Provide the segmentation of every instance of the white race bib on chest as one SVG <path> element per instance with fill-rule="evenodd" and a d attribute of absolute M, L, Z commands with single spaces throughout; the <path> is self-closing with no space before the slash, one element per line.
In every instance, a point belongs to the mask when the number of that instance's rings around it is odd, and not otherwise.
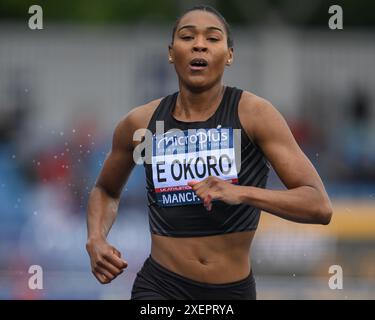
<path fill-rule="evenodd" d="M 235 149 L 235 141 L 233 132 L 233 128 L 214 128 L 208 129 L 171 130 L 161 135 L 153 135 L 152 148 L 152 174 L 157 202 L 159 206 L 178 206 L 203 203 L 187 183 L 192 180 L 199 181 L 203 180 L 209 176 L 215 176 L 232 183 L 238 183 L 238 173 L 236 168 Z"/>

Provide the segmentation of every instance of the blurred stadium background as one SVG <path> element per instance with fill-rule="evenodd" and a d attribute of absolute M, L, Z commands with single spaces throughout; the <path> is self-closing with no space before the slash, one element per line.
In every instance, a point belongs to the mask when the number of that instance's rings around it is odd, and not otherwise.
<path fill-rule="evenodd" d="M 91 276 L 88 256 L 85 250 L 86 235 L 85 214 L 88 195 L 110 147 L 113 130 L 118 120 L 133 107 L 170 93 L 178 88 L 173 68 L 167 62 L 167 49 L 175 16 L 198 2 L 164 0 L 52 1 L 1 0 L 0 5 L 0 299 L 128 299 L 135 275 L 149 253 L 150 245 L 143 168 L 136 168 L 124 190 L 118 219 L 110 235 L 110 241 L 122 251 L 129 264 L 128 271 L 110 285 L 102 286 Z M 256 276 L 259 299 L 375 299 L 375 1 L 278 0 L 231 1 L 217 0 L 204 2 L 218 8 L 232 25 L 235 43 L 235 64 L 225 73 L 225 83 L 249 90 L 270 100 L 286 118 L 298 142 L 320 173 L 333 202 L 334 215 L 330 226 L 310 226 L 291 223 L 264 213 L 253 246 L 252 262 Z M 328 27 L 328 9 L 331 4 L 340 4 L 344 12 L 344 30 L 331 31 Z M 35 264 L 42 266 L 44 271 L 44 289 L 31 291 L 28 287 L 28 267 Z M 28 9 L 34 3 L 43 7 L 44 30 L 28 29 Z M 341 265 L 344 275 L 343 290 L 331 290 L 328 285 L 330 265 Z M 274 172 L 268 184 L 268 188 L 283 188 Z"/>

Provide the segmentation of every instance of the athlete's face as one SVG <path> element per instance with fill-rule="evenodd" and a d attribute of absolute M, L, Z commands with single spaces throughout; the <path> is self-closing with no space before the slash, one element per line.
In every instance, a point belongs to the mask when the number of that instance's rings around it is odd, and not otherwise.
<path fill-rule="evenodd" d="M 175 69 L 181 82 L 188 87 L 195 89 L 203 89 L 208 88 L 220 81 L 224 71 L 225 66 L 231 64 L 233 59 L 233 48 L 228 48 L 227 41 L 227 35 L 224 26 L 218 17 L 212 13 L 196 10 L 198 11 L 192 11 L 183 16 L 178 25 L 174 37 L 174 41 L 169 50 L 169 61 L 175 65 Z"/>

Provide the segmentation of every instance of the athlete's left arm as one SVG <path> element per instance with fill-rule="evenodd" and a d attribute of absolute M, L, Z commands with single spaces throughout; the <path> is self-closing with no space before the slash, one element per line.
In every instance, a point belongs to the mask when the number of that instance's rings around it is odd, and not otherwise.
<path fill-rule="evenodd" d="M 196 192 L 202 198 L 207 209 L 211 209 L 213 199 L 218 199 L 231 204 L 246 203 L 288 220 L 304 223 L 328 224 L 331 220 L 332 212 L 331 204 L 322 182 L 317 172 L 309 160 L 299 147 L 283 117 L 267 100 L 254 96 L 244 95 L 240 112 L 240 118 L 244 128 L 248 134 L 262 150 L 284 184 L 288 190 L 272 190 L 247 186 L 236 186 L 215 177 L 210 177 L 199 183 L 190 184 Z"/>

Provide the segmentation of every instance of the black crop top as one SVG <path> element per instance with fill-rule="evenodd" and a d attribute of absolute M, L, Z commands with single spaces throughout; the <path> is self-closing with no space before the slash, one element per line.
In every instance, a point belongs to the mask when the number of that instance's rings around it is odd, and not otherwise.
<path fill-rule="evenodd" d="M 176 237 L 190 237 L 223 234 L 257 229 L 261 210 L 245 204 L 230 205 L 218 200 L 213 201 L 211 211 L 207 211 L 201 201 L 186 183 L 192 180 L 200 181 L 211 175 L 217 176 L 232 183 L 249 186 L 265 187 L 269 170 L 269 165 L 262 151 L 248 137 L 241 125 L 238 114 L 238 104 L 243 90 L 226 86 L 221 103 L 213 115 L 206 121 L 185 122 L 177 120 L 171 115 L 175 106 L 178 92 L 164 98 L 155 110 L 147 128 L 152 132 L 152 161 L 144 164 L 146 174 L 150 229 L 153 234 Z"/>

